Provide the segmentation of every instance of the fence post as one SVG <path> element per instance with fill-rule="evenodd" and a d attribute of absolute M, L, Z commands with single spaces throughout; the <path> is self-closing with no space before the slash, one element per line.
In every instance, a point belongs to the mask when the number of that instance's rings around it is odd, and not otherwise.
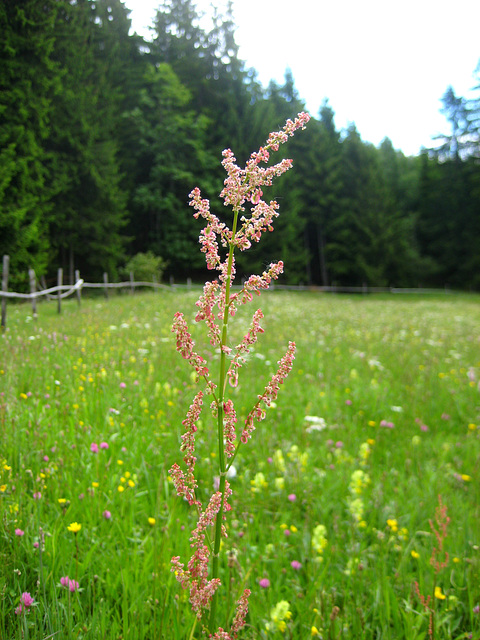
<path fill-rule="evenodd" d="M 63 269 L 59 267 L 57 274 L 57 283 L 58 287 L 61 287 L 63 282 Z M 58 314 L 61 314 L 61 290 L 59 289 L 57 293 L 57 308 Z"/>
<path fill-rule="evenodd" d="M 9 262 L 9 256 L 4 254 L 3 259 L 2 287 L 2 291 L 6 292 L 8 289 Z M 2 296 L 1 315 L 1 326 L 3 329 L 6 327 L 7 305 L 6 307 L 7 302 L 6 297 Z"/>
<path fill-rule="evenodd" d="M 76 291 L 77 302 L 79 307 L 80 307 L 81 303 L 81 289 L 79 286 Z M 77 283 L 80 279 L 80 274 L 79 270 L 75 270 L 75 283 Z"/>
<path fill-rule="evenodd" d="M 134 275 L 133 271 L 130 271 L 130 276 L 131 290 L 131 294 L 133 295 L 135 290 L 134 281 Z"/>
<path fill-rule="evenodd" d="M 35 273 L 34 269 L 30 268 L 29 271 L 30 291 L 31 295 L 36 293 L 36 280 Z M 37 317 L 36 298 L 35 294 L 32 298 L 32 313 L 34 318 L 36 318 Z"/>
<path fill-rule="evenodd" d="M 108 276 L 107 272 L 104 272 L 103 274 L 104 290 L 104 295 L 107 300 L 108 298 Z"/>

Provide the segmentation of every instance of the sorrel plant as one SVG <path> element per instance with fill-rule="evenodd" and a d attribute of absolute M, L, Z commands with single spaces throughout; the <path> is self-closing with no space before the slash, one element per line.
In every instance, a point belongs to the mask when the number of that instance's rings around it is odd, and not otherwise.
<path fill-rule="evenodd" d="M 227 384 L 237 387 L 239 370 L 262 329 L 260 323 L 263 317 L 261 309 L 254 312 L 250 328 L 237 346 L 228 346 L 228 320 L 236 314 L 237 306 L 250 301 L 283 272 L 283 262 L 272 263 L 261 275 L 252 275 L 237 292 L 232 289 L 235 273 L 235 250 L 246 251 L 266 230 L 273 231 L 273 220 L 279 215 L 277 201 L 264 202 L 262 188 L 271 186 L 274 179 L 292 167 L 292 161 L 286 158 L 277 164 L 268 166 L 271 151 L 275 151 L 309 121 L 309 115 L 301 112 L 294 121 L 288 120 L 281 131 L 271 133 L 265 145 L 251 155 L 244 169 L 237 166 L 235 157 L 230 149 L 224 150 L 222 163 L 227 174 L 221 194 L 225 205 L 232 208 L 233 220 L 231 229 L 211 212 L 208 200 L 202 199 L 200 190 L 196 188 L 190 193 L 190 205 L 195 209 L 194 218 L 202 217 L 206 222 L 199 239 L 208 269 L 218 271 L 218 279 L 207 282 L 197 303 L 198 310 L 195 320 L 206 323 L 211 344 L 221 352 L 217 382 L 213 381 L 207 361 L 195 351 L 195 345 L 183 314 L 176 312 L 172 330 L 176 335 L 176 349 L 195 369 L 197 382 L 202 381 L 204 388 L 197 393 L 183 422 L 185 428 L 181 448 L 186 471 L 175 463 L 170 470 L 178 497 L 184 497 L 198 512 L 198 522 L 190 537 L 193 554 L 186 568 L 178 556 L 172 558 L 172 569 L 183 588 L 189 589 L 191 606 L 198 620 L 202 620 L 202 631 L 217 639 L 235 638 L 244 625 L 248 609 L 249 589 L 245 589 L 237 604 L 237 609 L 229 633 L 217 625 L 217 598 L 220 585 L 219 559 L 221 538 L 227 535 L 224 525 L 225 513 L 231 509 L 228 500 L 232 492 L 226 478 L 241 445 L 246 444 L 255 429 L 255 423 L 265 419 L 265 409 L 276 399 L 280 386 L 291 370 L 295 354 L 295 343 L 290 341 L 287 351 L 278 363 L 278 370 L 253 404 L 241 429 L 237 427 L 237 416 L 233 400 L 228 397 Z M 205 508 L 195 493 L 198 486 L 195 475 L 195 435 L 205 396 L 211 396 L 210 411 L 217 426 L 219 486 Z"/>

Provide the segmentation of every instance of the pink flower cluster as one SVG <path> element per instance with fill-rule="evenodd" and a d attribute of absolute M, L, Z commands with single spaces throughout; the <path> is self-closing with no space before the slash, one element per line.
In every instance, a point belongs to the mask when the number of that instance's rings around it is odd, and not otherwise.
<path fill-rule="evenodd" d="M 211 634 L 209 637 L 215 640 L 235 640 L 238 636 L 238 632 L 244 627 L 246 616 L 248 612 L 248 599 L 252 592 L 248 589 L 245 589 L 241 597 L 237 602 L 237 607 L 236 614 L 233 620 L 230 633 L 226 632 L 221 626 L 213 636 Z"/>
<path fill-rule="evenodd" d="M 245 421 L 245 425 L 241 437 L 241 442 L 246 443 L 251 436 L 255 428 L 254 424 L 255 420 L 262 421 L 265 417 L 265 411 L 261 406 L 262 401 L 268 407 L 276 400 L 280 386 L 288 375 L 292 368 L 295 355 L 296 347 L 294 342 L 289 342 L 289 346 L 286 354 L 278 363 L 279 366 L 276 374 L 274 374 L 265 389 L 264 393 L 258 397 L 258 401 L 248 415 Z"/>
<path fill-rule="evenodd" d="M 71 579 L 67 576 L 60 578 L 60 585 L 72 592 L 74 592 L 79 590 L 79 584 L 76 580 Z"/>
<path fill-rule="evenodd" d="M 226 475 L 230 468 L 225 459 L 229 459 L 231 465 L 241 443 L 246 443 L 254 430 L 254 423 L 265 419 L 265 410 L 277 397 L 280 386 L 291 370 L 295 354 L 295 344 L 290 341 L 286 355 L 278 362 L 278 369 L 247 416 L 244 426 L 237 431 L 237 416 L 233 401 L 226 397 L 227 380 L 232 387 L 237 387 L 239 370 L 263 329 L 260 324 L 264 313 L 259 309 L 255 312 L 249 329 L 239 344 L 233 348 L 227 345 L 227 325 L 229 317 L 235 316 L 237 304 L 246 304 L 278 278 L 283 271 L 283 262 L 272 263 L 261 275 L 251 275 L 237 292 L 231 291 L 236 272 L 234 250 L 245 251 L 267 231 L 273 231 L 273 223 L 279 214 L 277 201 L 263 201 L 263 189 L 272 185 L 274 178 L 283 174 L 293 165 L 287 158 L 274 165 L 260 166 L 270 161 L 270 152 L 278 150 L 296 130 L 304 128 L 311 116 L 302 112 L 293 120 L 288 120 L 281 131 L 271 133 L 265 145 L 251 155 L 243 170 L 238 165 L 231 149 L 224 150 L 222 163 L 227 175 L 220 195 L 225 205 L 233 208 L 234 216 L 232 230 L 210 211 L 210 204 L 196 187 L 189 195 L 195 218 L 203 218 L 206 224 L 199 237 L 201 250 L 205 255 L 207 269 L 218 271 L 218 279 L 206 283 L 198 301 L 195 322 L 206 322 L 210 344 L 219 349 L 221 362 L 218 386 L 211 381 L 207 361 L 195 351 L 195 344 L 183 314 L 175 313 L 172 330 L 176 337 L 176 349 L 192 366 L 198 379 L 203 378 L 207 390 L 197 393 L 184 421 L 181 450 L 184 455 L 185 471 L 175 462 L 169 471 L 178 496 L 187 500 L 198 512 L 197 524 L 190 537 L 193 553 L 186 568 L 177 555 L 171 559 L 172 571 L 184 589 L 189 589 L 191 607 L 199 620 L 211 608 L 210 631 L 215 630 L 216 592 L 220 585 L 218 555 L 214 555 L 210 575 L 209 565 L 212 555 L 220 546 L 219 535 L 227 536 L 222 520 L 231 508 L 228 502 L 231 491 Z M 214 397 L 210 405 L 212 415 L 218 422 L 220 475 L 216 491 L 204 510 L 196 496 L 195 455 L 197 424 L 203 404 L 204 392 Z M 247 588 L 237 603 L 237 610 L 229 633 L 221 627 L 209 637 L 218 640 L 234 640 L 245 623 L 250 592 Z M 212 527 L 216 531 L 214 544 L 209 540 Z M 222 248 L 227 257 L 221 257 Z"/>
<path fill-rule="evenodd" d="M 32 605 L 34 604 L 34 600 L 32 596 L 31 596 L 29 592 L 23 592 L 20 597 L 20 601 L 19 605 L 15 609 L 15 615 L 19 615 L 23 613 L 27 613 Z"/>

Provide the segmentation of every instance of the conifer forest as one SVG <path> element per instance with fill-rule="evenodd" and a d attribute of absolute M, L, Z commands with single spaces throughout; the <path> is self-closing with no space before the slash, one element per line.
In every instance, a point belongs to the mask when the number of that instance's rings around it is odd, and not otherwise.
<path fill-rule="evenodd" d="M 232 10 L 215 14 L 208 29 L 201 26 L 193 0 L 162 0 L 156 14 L 151 43 L 130 32 L 129 10 L 118 0 L 0 0 L 0 255 L 10 254 L 10 286 L 16 291 L 28 288 L 28 268 L 50 280 L 61 266 L 67 282 L 78 268 L 84 278 L 98 281 L 106 271 L 112 280 L 121 276 L 127 262 L 136 254 L 151 252 L 165 263 L 164 277 L 205 281 L 204 261 L 197 244 L 200 229 L 188 204 L 188 193 L 198 185 L 217 216 L 224 215 L 217 198 L 225 179 L 220 161 L 223 148 L 231 148 L 241 166 L 267 131 L 274 131 L 305 108 L 291 72 L 286 70 L 284 82 L 263 87 L 238 55 Z M 378 148 L 364 141 L 353 124 L 346 130 L 336 129 L 334 107 L 326 99 L 317 114 L 313 114 L 308 133 L 292 140 L 286 152 L 296 167 L 277 182 L 281 215 L 275 229 L 247 258 L 238 257 L 237 274 L 259 272 L 273 259 L 282 259 L 288 267 L 282 277 L 285 284 L 357 286 L 437 287 L 480 291 L 480 65 L 474 75 L 474 98 L 463 98 L 447 87 L 442 99 L 446 134 L 417 156 L 408 157 L 394 148 L 387 135 Z"/>

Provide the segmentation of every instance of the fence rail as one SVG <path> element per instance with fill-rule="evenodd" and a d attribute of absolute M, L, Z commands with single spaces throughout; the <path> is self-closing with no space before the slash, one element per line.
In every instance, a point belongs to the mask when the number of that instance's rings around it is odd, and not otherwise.
<path fill-rule="evenodd" d="M 57 300 L 58 313 L 61 313 L 61 300 L 70 296 L 75 293 L 80 306 L 82 289 L 103 289 L 105 297 L 108 298 L 108 289 L 130 288 L 131 293 L 134 293 L 136 287 L 150 287 L 158 289 L 171 290 L 175 288 L 191 288 L 192 284 L 189 278 L 186 285 L 176 284 L 171 279 L 170 286 L 152 281 L 135 281 L 133 272 L 130 273 L 130 280 L 111 284 L 108 280 L 108 275 L 104 273 L 102 283 L 94 283 L 86 282 L 80 278 L 79 270 L 75 271 L 75 283 L 71 285 L 63 285 L 63 270 L 58 268 L 57 285 L 49 288 L 37 289 L 37 283 L 34 270 L 29 268 L 30 293 L 20 293 L 8 291 L 9 264 L 9 256 L 4 254 L 3 259 L 2 286 L 0 291 L 1 305 L 1 327 L 6 328 L 7 307 L 6 303 L 7 299 L 23 299 L 31 301 L 34 317 L 36 317 L 36 301 L 43 296 L 51 300 Z M 370 287 L 366 285 L 360 287 L 338 286 L 283 285 L 272 283 L 271 289 L 335 293 L 357 293 L 426 294 L 451 293 L 449 289 L 407 288 L 383 287 Z"/>
<path fill-rule="evenodd" d="M 130 288 L 132 295 L 137 287 L 149 287 L 157 289 L 169 289 L 173 287 L 152 281 L 135 281 L 133 272 L 130 273 L 130 279 L 126 281 L 113 283 L 108 281 L 108 276 L 105 272 L 102 283 L 85 282 L 80 276 L 78 270 L 75 273 L 75 283 L 71 285 L 63 284 L 63 269 L 58 269 L 56 286 L 37 289 L 37 282 L 34 270 L 29 268 L 30 293 L 8 292 L 9 266 L 9 255 L 3 255 L 2 285 L 0 290 L 1 306 L 1 327 L 6 328 L 7 308 L 7 299 L 21 299 L 31 301 L 33 314 L 35 318 L 37 313 L 36 304 L 37 300 L 43 296 L 50 300 L 57 300 L 58 313 L 61 313 L 61 300 L 75 294 L 79 305 L 81 304 L 81 289 L 103 289 L 105 297 L 108 298 L 108 289 Z"/>

